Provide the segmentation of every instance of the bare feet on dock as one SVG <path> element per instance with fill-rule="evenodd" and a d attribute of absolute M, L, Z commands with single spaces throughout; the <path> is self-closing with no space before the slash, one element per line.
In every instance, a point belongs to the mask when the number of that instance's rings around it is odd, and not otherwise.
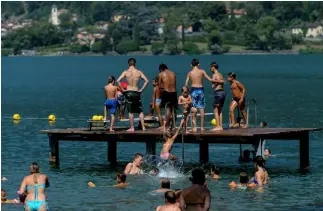
<path fill-rule="evenodd" d="M 186 130 L 185 133 L 188 134 L 191 132 L 188 130 Z"/>
<path fill-rule="evenodd" d="M 116 132 L 112 129 L 108 130 L 111 132 Z"/>
<path fill-rule="evenodd" d="M 191 130 L 188 131 L 191 132 L 196 133 L 197 132 L 197 128 L 194 128 Z"/>
<path fill-rule="evenodd" d="M 161 131 L 165 129 L 163 128 L 165 127 L 161 126 L 157 128 L 157 130 L 161 130 Z"/>
<path fill-rule="evenodd" d="M 142 131 L 146 131 L 148 130 L 144 127 L 143 126 Z"/>
<path fill-rule="evenodd" d="M 223 128 L 221 127 L 216 127 L 211 130 L 212 131 L 223 131 Z"/>
<path fill-rule="evenodd" d="M 241 124 L 241 126 L 240 124 L 241 128 L 248 128 L 248 125 L 246 124 Z"/>
<path fill-rule="evenodd" d="M 206 130 L 203 128 L 200 129 L 202 133 L 203 132 Z"/>
<path fill-rule="evenodd" d="M 136 130 L 134 128 L 130 128 L 126 131 L 129 132 L 134 132 Z"/>

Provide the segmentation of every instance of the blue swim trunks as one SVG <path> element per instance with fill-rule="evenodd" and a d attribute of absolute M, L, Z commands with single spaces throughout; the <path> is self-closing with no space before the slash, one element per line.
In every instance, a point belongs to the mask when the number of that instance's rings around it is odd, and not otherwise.
<path fill-rule="evenodd" d="M 191 90 L 192 103 L 192 107 L 199 109 L 204 109 L 206 106 L 205 96 L 204 89 L 203 87 L 192 87 Z"/>
<path fill-rule="evenodd" d="M 162 99 L 159 98 L 155 99 L 155 104 L 161 105 L 159 104 L 161 104 L 161 100 Z"/>
<path fill-rule="evenodd" d="M 225 101 L 226 95 L 226 94 L 223 89 L 218 89 L 220 90 L 215 90 L 214 93 L 214 101 L 213 106 L 215 107 L 220 106 L 218 107 L 223 107 Z"/>
<path fill-rule="evenodd" d="M 117 107 L 117 103 L 118 103 L 117 99 L 106 99 L 105 104 L 106 108 L 109 110 L 109 114 L 115 114 Z"/>

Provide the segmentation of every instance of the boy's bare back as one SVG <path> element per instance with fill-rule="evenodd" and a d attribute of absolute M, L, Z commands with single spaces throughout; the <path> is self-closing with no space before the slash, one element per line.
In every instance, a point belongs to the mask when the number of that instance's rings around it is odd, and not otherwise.
<path fill-rule="evenodd" d="M 106 85 L 104 89 L 105 89 L 105 93 L 106 99 L 116 99 L 117 97 L 117 86 L 115 86 L 111 84 L 107 85 Z"/>
<path fill-rule="evenodd" d="M 138 83 L 141 77 L 142 73 L 142 72 L 136 69 L 130 69 L 125 71 L 124 72 L 124 73 L 128 83 L 127 90 L 138 91 Z"/>
<path fill-rule="evenodd" d="M 181 209 L 177 206 L 174 204 L 169 204 L 171 205 L 167 205 L 159 206 L 157 207 L 156 211 L 181 211 Z"/>

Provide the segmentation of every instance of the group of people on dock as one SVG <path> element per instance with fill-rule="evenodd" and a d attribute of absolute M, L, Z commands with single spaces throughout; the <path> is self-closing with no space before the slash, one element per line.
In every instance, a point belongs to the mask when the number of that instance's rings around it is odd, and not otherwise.
<path fill-rule="evenodd" d="M 182 105 L 183 115 L 182 122 L 186 133 L 193 132 L 197 132 L 197 112 L 200 111 L 201 123 L 200 131 L 204 132 L 204 120 L 206 104 L 206 97 L 203 85 L 203 77 L 212 83 L 214 99 L 213 104 L 214 110 L 214 114 L 217 124 L 213 131 L 219 131 L 223 130 L 222 121 L 222 109 L 225 103 L 226 95 L 224 88 L 225 81 L 223 76 L 219 71 L 219 65 L 215 62 L 210 63 L 210 69 L 213 75 L 211 78 L 204 70 L 199 68 L 200 63 L 197 59 L 193 59 L 191 63 L 192 69 L 187 75 L 185 84 L 181 90 L 181 94 L 178 98 L 176 87 L 176 74 L 168 68 L 166 64 L 160 64 L 158 77 L 152 79 L 153 90 L 152 101 L 150 105 L 152 114 L 155 109 L 162 130 L 164 123 L 161 113 L 161 109 L 165 107 L 165 128 L 173 130 L 175 123 L 173 116 L 176 112 L 178 105 Z M 130 128 L 127 130 L 131 132 L 135 131 L 134 124 L 134 114 L 139 114 L 142 130 L 146 130 L 144 122 L 144 115 L 142 107 L 141 94 L 148 85 L 149 81 L 143 72 L 136 68 L 136 61 L 133 57 L 128 60 L 128 69 L 121 74 L 116 81 L 114 76 L 109 76 L 108 83 L 105 87 L 105 93 L 106 99 L 104 107 L 104 120 L 107 120 L 107 112 L 111 117 L 110 126 L 109 130 L 114 131 L 115 114 L 118 111 L 120 119 L 124 116 L 125 107 L 127 108 L 129 115 Z M 230 128 L 237 127 L 247 127 L 247 115 L 245 110 L 246 98 L 246 89 L 243 84 L 236 80 L 236 73 L 230 72 L 227 78 L 231 86 L 232 94 L 232 100 L 229 107 L 230 113 Z M 242 114 L 242 120 L 236 121 L 234 113 L 237 106 Z M 187 130 L 188 115 L 192 112 L 192 131 Z M 140 79 L 144 80 L 143 86 L 139 89 L 138 84 Z M 188 85 L 191 80 L 191 89 Z M 114 86 L 117 81 L 118 86 Z M 122 81 L 125 77 L 126 81 Z"/>

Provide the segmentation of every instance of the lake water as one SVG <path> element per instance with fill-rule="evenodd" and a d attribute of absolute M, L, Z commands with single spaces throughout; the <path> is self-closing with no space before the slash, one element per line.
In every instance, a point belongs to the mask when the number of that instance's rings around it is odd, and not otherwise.
<path fill-rule="evenodd" d="M 127 56 L 118 56 L 114 57 L 30 57 L 2 58 L 2 70 L 1 163 L 1 174 L 9 179 L 1 183 L 9 198 L 15 197 L 22 178 L 27 175 L 30 162 L 37 161 L 41 166 L 41 171 L 49 175 L 51 186 L 47 191 L 50 210 L 155 210 L 158 205 L 163 203 L 163 196 L 150 193 L 159 186 L 159 179 L 151 176 L 129 177 L 130 187 L 123 190 L 116 190 L 111 187 L 115 182 L 116 173 L 122 171 L 126 163 L 130 161 L 135 152 L 145 153 L 145 145 L 137 143 L 119 143 L 118 148 L 118 167 L 111 167 L 107 162 L 106 143 L 64 142 L 60 144 L 61 168 L 57 169 L 50 168 L 48 155 L 49 149 L 47 136 L 38 132 L 43 129 L 74 127 L 87 127 L 86 120 L 96 114 L 102 114 L 104 99 L 103 89 L 109 75 L 113 75 L 117 78 L 127 66 Z M 323 127 L 323 55 L 257 55 L 231 56 L 199 56 L 201 64 L 209 73 L 209 65 L 213 60 L 219 63 L 221 72 L 225 75 L 229 72 L 236 72 L 238 80 L 242 82 L 247 89 L 247 97 L 256 99 L 258 107 L 258 122 L 264 120 L 272 127 Z M 310 154 L 311 172 L 304 174 L 299 172 L 298 141 L 271 141 L 266 144 L 276 156 L 268 161 L 267 166 L 270 177 L 270 185 L 261 193 L 253 191 L 229 191 L 228 184 L 233 180 L 237 181 L 240 171 L 247 168 L 250 176 L 253 170 L 252 165 L 242 166 L 238 163 L 239 145 L 210 145 L 210 161 L 220 166 L 222 179 L 218 182 L 208 181 L 212 197 L 212 210 L 316 210 L 323 209 L 323 163 L 322 147 L 323 135 L 321 131 L 310 135 Z M 179 90 L 184 83 L 192 56 L 137 56 L 137 67 L 143 71 L 150 80 L 157 75 L 159 63 L 163 62 L 176 72 Z M 198 165 L 198 146 L 188 144 L 185 148 L 185 162 Z M 187 173 L 171 180 L 173 189 L 190 185 Z M 151 83 L 143 93 L 143 106 L 147 114 L 152 90 Z M 207 112 L 212 112 L 212 94 L 210 84 L 205 81 L 205 89 L 207 93 Z M 231 95 L 228 83 L 225 88 L 228 94 L 224 110 L 224 122 L 228 122 L 228 106 Z M 57 118 L 55 125 L 48 125 L 47 116 L 53 112 Z M 2 210 L 14 210 L 23 209 L 20 205 L 2 205 Z M 19 123 L 13 123 L 11 118 L 14 113 L 18 113 L 23 117 Z M 181 156 L 181 144 L 173 148 L 174 155 Z M 92 189 L 87 186 L 88 181 L 92 181 L 98 186 Z M 212 118 L 210 115 L 206 120 L 208 127 Z M 161 148 L 160 143 L 157 147 L 157 153 Z"/>

